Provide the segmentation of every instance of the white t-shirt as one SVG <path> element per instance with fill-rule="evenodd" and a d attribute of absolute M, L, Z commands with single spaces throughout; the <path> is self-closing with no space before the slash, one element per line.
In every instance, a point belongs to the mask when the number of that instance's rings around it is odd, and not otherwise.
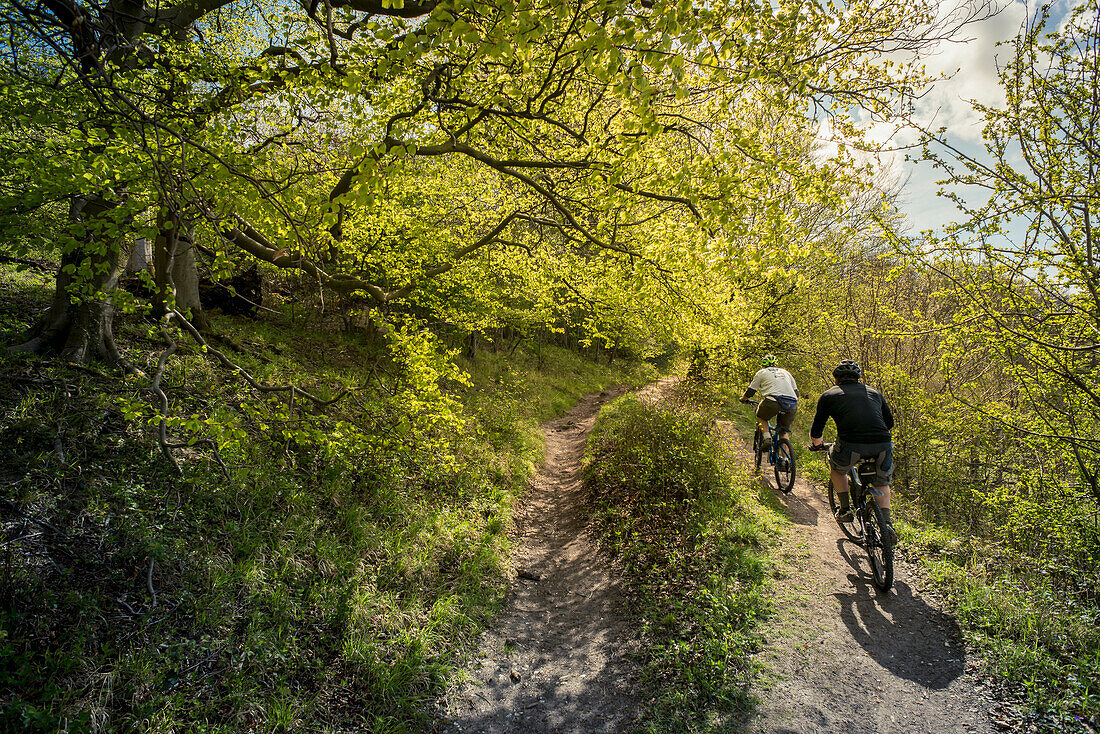
<path fill-rule="evenodd" d="M 778 396 L 796 397 L 797 386 L 793 377 L 787 370 L 777 367 L 767 367 L 759 370 L 754 376 L 748 387 L 755 390 L 763 397 Z"/>

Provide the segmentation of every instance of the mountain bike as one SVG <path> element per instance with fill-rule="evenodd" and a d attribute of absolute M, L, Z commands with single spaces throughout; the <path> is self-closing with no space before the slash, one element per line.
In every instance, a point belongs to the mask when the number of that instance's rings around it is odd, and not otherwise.
<path fill-rule="evenodd" d="M 762 433 L 758 426 L 754 434 L 753 447 L 755 455 L 755 471 L 759 473 L 763 457 L 766 451 L 770 463 L 774 468 L 774 473 L 778 488 L 787 495 L 792 491 L 796 474 L 796 465 L 792 444 L 786 436 L 785 430 L 768 422 L 770 445 L 765 448 Z M 759 401 L 745 400 L 746 403 L 754 406 L 759 405 Z"/>
<path fill-rule="evenodd" d="M 839 506 L 838 490 L 834 488 L 830 474 L 828 490 L 830 508 L 842 531 L 847 538 L 863 547 L 869 558 L 874 586 L 882 592 L 888 592 L 892 585 L 894 572 L 894 547 L 884 542 L 883 527 L 886 521 L 870 490 L 871 484 L 876 472 L 876 459 L 872 456 L 863 459 L 849 470 L 847 478 L 852 514 L 852 520 L 843 521 L 835 516 Z M 828 451 L 833 444 L 824 444 L 820 447 L 810 445 L 810 451 Z"/>

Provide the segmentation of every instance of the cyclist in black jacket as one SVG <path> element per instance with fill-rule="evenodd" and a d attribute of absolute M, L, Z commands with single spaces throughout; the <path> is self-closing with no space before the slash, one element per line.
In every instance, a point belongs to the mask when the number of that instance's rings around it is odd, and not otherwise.
<path fill-rule="evenodd" d="M 876 457 L 876 471 L 871 490 L 885 518 L 884 539 L 890 545 L 897 541 L 890 514 L 890 482 L 893 470 L 893 445 L 891 433 L 894 422 L 889 406 L 882 394 L 873 388 L 859 382 L 862 373 L 859 365 L 851 360 L 842 360 L 832 372 L 837 385 L 822 393 L 809 433 L 813 446 L 822 446 L 822 434 L 827 420 L 831 417 L 837 426 L 837 440 L 828 454 L 834 488 L 847 488 L 847 472 L 864 458 L 871 456 Z M 838 519 L 846 522 L 852 519 L 849 492 L 839 492 Z"/>

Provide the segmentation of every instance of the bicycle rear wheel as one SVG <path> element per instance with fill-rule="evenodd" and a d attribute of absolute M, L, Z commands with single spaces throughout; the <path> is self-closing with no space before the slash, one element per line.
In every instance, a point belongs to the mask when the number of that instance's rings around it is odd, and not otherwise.
<path fill-rule="evenodd" d="M 838 518 L 837 522 L 843 532 L 848 539 L 854 542 L 859 542 L 862 538 L 862 533 L 856 523 L 853 510 L 853 519 L 842 523 Z M 830 508 L 835 519 L 839 506 L 839 500 L 838 493 L 834 488 L 830 477 L 828 489 Z"/>
<path fill-rule="evenodd" d="M 871 565 L 874 586 L 880 591 L 888 593 L 893 583 L 894 570 L 893 563 L 893 547 L 884 542 L 883 528 L 885 521 L 880 508 L 872 500 L 867 506 L 865 513 L 865 523 L 866 535 L 864 543 Z"/>
<path fill-rule="evenodd" d="M 762 461 L 764 451 L 763 448 L 763 437 L 761 431 L 757 428 L 754 435 L 753 443 L 753 447 L 755 454 L 755 460 L 754 469 L 756 473 L 759 473 Z"/>
<path fill-rule="evenodd" d="M 791 493 L 795 481 L 796 471 L 793 447 L 788 439 L 784 437 L 777 440 L 774 472 L 778 488 L 785 493 Z"/>

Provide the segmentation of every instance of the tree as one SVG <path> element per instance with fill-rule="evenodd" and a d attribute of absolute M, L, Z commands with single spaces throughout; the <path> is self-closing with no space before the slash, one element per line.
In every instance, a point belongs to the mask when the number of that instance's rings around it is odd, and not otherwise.
<path fill-rule="evenodd" d="M 970 156 L 934 134 L 926 136 L 927 156 L 946 171 L 945 185 L 977 189 L 986 195 L 982 202 L 972 206 L 962 192 L 950 192 L 965 216 L 942 237 L 912 253 L 949 280 L 962 306 L 951 319 L 955 334 L 945 359 L 952 360 L 966 353 L 987 355 L 986 363 L 1001 365 L 1018 388 L 998 403 L 972 406 L 985 416 L 1004 423 L 1019 434 L 1048 442 L 1049 451 L 1068 453 L 1084 486 L 1100 502 L 1100 345 L 1100 258 L 1094 226 L 1100 204 L 1100 149 L 1097 145 L 1100 111 L 1100 6 L 1091 1 L 1077 6 L 1056 25 L 1049 5 L 1039 9 L 1012 43 L 1012 57 L 998 72 L 1005 95 L 1005 107 L 978 106 L 986 121 L 984 136 L 988 161 Z M 1031 408 L 1025 415 L 1010 409 L 1016 401 Z M 966 399 L 967 384 L 954 384 L 956 392 Z"/>
<path fill-rule="evenodd" d="M 760 143 L 747 107 L 767 108 L 779 119 L 806 120 L 807 108 L 836 116 L 840 128 L 849 107 L 860 104 L 883 116 L 903 107 L 923 79 L 916 61 L 900 64 L 882 53 L 917 51 L 953 23 L 935 25 L 934 3 L 871 2 L 839 8 L 799 2 L 724 6 L 597 1 L 387 2 L 333 0 L 256 8 L 235 0 L 188 0 L 163 7 L 140 0 L 4 0 L 2 20 L 12 41 L 4 62 L 5 107 L 12 122 L 6 138 L 22 179 L 2 208 L 14 222 L 44 202 L 76 202 L 59 240 L 65 257 L 54 307 L 25 349 L 62 345 L 71 358 L 119 358 L 109 331 L 121 241 L 141 233 L 159 245 L 158 297 L 170 308 L 179 291 L 167 266 L 186 221 L 197 221 L 196 235 L 223 263 L 228 252 L 303 272 L 328 290 L 364 294 L 380 310 L 408 300 L 427 283 L 488 252 L 554 241 L 607 275 L 624 272 L 679 292 L 672 271 L 708 247 L 707 264 L 737 262 L 739 248 L 764 218 L 777 233 L 785 215 L 768 182 L 784 178 L 803 199 L 835 200 L 833 169 Z M 650 236 L 645 223 L 672 216 L 691 233 L 669 240 Z M 436 227 L 418 226 L 423 191 L 435 187 Z M 622 269 L 604 269 L 604 260 L 623 262 Z"/>

